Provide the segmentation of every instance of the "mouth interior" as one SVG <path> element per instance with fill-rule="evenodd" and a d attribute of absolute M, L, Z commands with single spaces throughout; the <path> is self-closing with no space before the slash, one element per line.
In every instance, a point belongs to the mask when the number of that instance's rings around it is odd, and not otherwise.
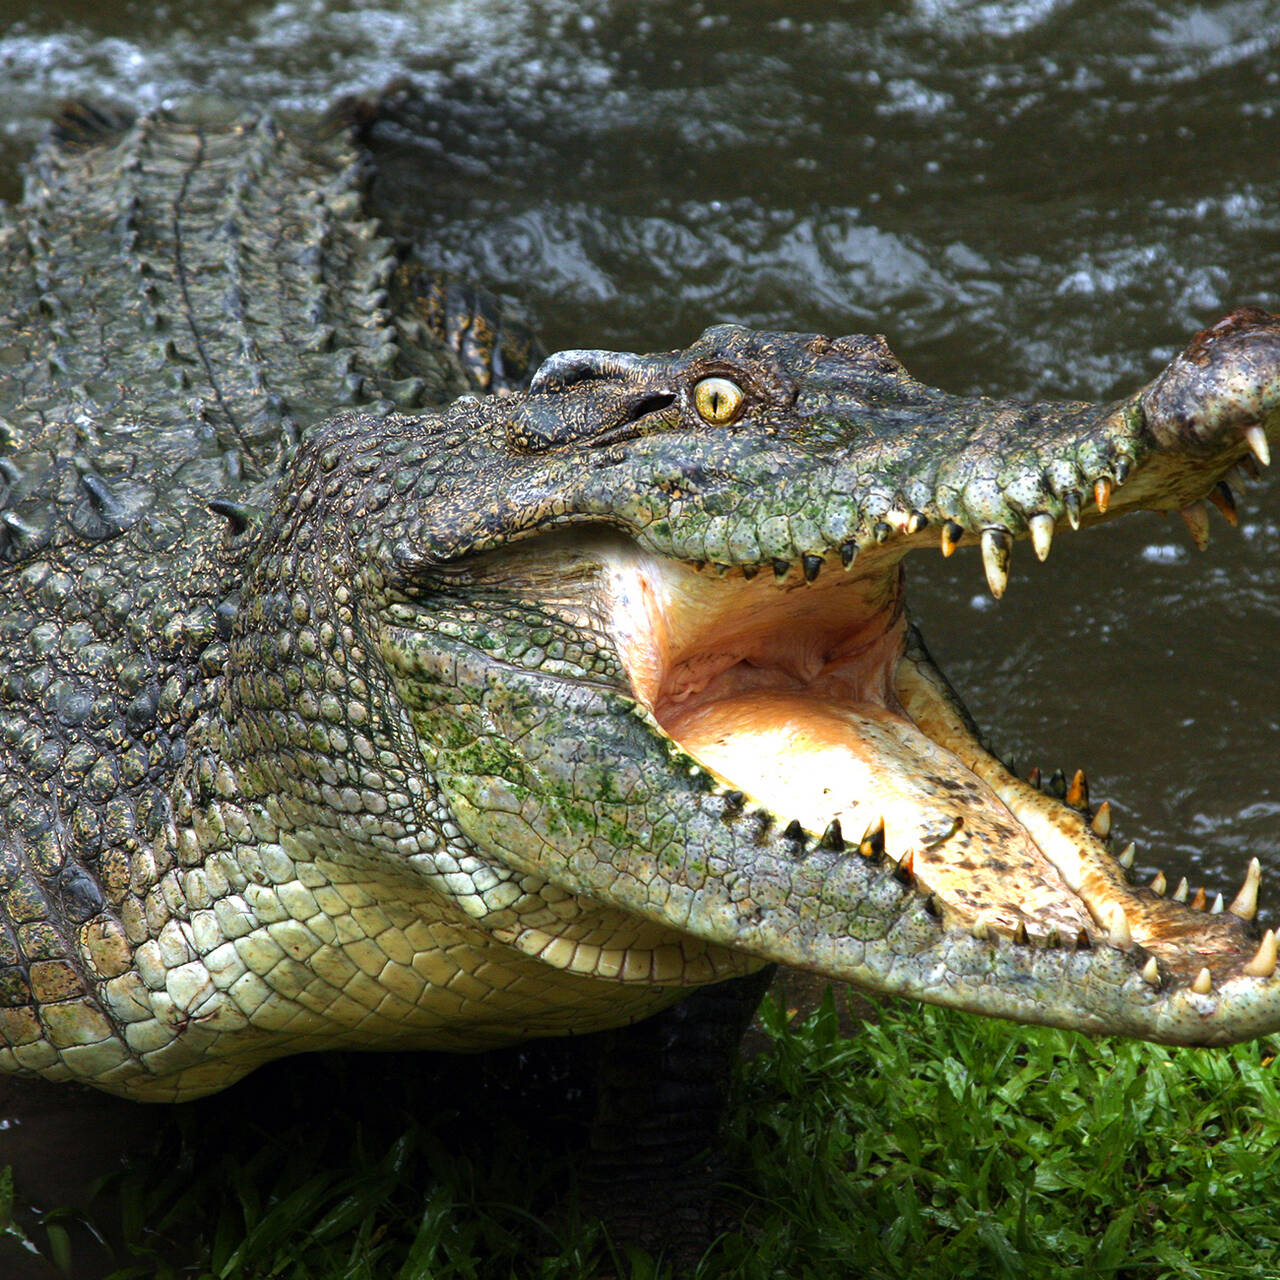
<path fill-rule="evenodd" d="M 1240 920 L 1179 909 L 1150 890 L 1131 887 L 1085 807 L 1083 812 L 1014 777 L 982 746 L 948 687 L 909 628 L 902 602 L 902 573 L 895 558 L 848 572 L 829 560 L 812 583 L 794 569 L 779 582 L 768 569 L 751 579 L 649 558 L 638 551 L 610 561 L 611 628 L 638 696 L 649 706 L 662 729 L 720 779 L 784 825 L 794 819 L 815 838 L 836 822 L 844 844 L 855 847 L 882 822 L 884 852 L 911 870 L 920 889 L 933 895 L 947 925 L 1054 945 L 1114 945 L 1146 948 L 1180 971 L 1239 953 Z"/>

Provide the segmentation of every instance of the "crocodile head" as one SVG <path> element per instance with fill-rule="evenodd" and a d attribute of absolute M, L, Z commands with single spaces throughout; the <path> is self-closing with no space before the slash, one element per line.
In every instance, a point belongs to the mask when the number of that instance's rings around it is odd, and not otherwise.
<path fill-rule="evenodd" d="M 649 357 L 583 350 L 552 356 L 526 396 L 461 401 L 437 419 L 338 420 L 305 447 L 255 570 L 275 579 L 305 562 L 308 596 L 332 593 L 349 641 L 377 654 L 378 678 L 361 709 L 420 788 L 416 803 L 433 835 L 404 850 L 435 886 L 495 939 L 559 969 L 622 983 L 686 985 L 772 959 L 872 988 L 1002 1016 L 1174 1042 L 1217 1043 L 1280 1027 L 1275 936 L 1255 929 L 1257 867 L 1229 907 L 1131 883 L 1111 844 L 1109 807 L 1091 808 L 1082 777 L 1063 787 L 1017 778 L 992 754 L 926 650 L 905 598 L 903 562 L 911 550 L 979 541 L 990 591 L 1002 594 L 1013 543 L 1027 539 L 1043 561 L 1055 535 L 1138 509 L 1184 510 L 1195 527 L 1206 496 L 1229 505 L 1228 473 L 1266 458 L 1280 431 L 1280 319 L 1246 308 L 1199 335 L 1153 384 L 1117 404 L 1032 404 L 950 396 L 913 380 L 879 337 L 828 338 L 716 326 L 685 351 Z M 261 618 L 246 617 L 233 650 L 236 698 L 252 703 L 264 654 Z M 323 508 L 334 538 L 316 555 L 304 531 Z"/>

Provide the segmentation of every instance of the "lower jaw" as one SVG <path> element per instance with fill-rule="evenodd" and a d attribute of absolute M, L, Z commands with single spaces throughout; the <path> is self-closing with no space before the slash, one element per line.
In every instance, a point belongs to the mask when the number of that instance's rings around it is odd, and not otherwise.
<path fill-rule="evenodd" d="M 969 928 L 993 927 L 1012 936 L 1019 930 L 1073 938 L 1096 931 L 1094 919 L 991 784 L 973 768 L 986 753 L 969 738 L 975 755 L 966 760 L 924 732 L 903 708 L 866 701 L 834 701 L 817 692 L 754 689 L 677 711 L 666 719 L 665 729 L 705 766 L 785 823 L 793 819 L 815 836 L 827 832 L 835 821 L 844 840 L 855 843 L 882 825 L 884 851 L 898 863 L 906 859 L 922 890 L 935 894 L 950 923 Z M 912 658 L 902 658 L 899 671 L 923 678 Z"/>
<path fill-rule="evenodd" d="M 827 691 L 748 689 L 666 713 L 665 730 L 713 773 L 785 824 L 794 819 L 815 838 L 829 831 L 833 820 L 849 846 L 883 823 L 883 849 L 890 858 L 909 868 L 920 891 L 932 894 L 946 926 L 982 934 L 992 931 L 1040 945 L 1142 947 L 1158 957 L 1163 969 L 1189 979 L 1211 953 L 1235 953 L 1242 944 L 1236 918 L 1179 910 L 1146 890 L 1134 890 L 1085 811 L 1076 810 L 1012 775 L 975 737 L 941 675 L 924 653 L 913 645 L 898 659 L 887 703 L 832 699 Z"/>

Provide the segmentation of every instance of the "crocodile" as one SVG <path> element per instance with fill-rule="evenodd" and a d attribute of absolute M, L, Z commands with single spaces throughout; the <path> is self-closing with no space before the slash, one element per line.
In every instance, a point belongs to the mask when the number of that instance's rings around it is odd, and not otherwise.
<path fill-rule="evenodd" d="M 1247 1039 L 1280 1027 L 1276 934 L 1257 929 L 1258 864 L 1232 902 L 1136 882 L 1084 780 L 1019 778 L 993 754 L 930 655 L 904 595 L 908 552 L 976 543 L 991 593 L 1004 593 L 1015 542 L 1046 558 L 1056 537 L 1138 510 L 1179 511 L 1199 531 L 1208 498 L 1233 515 L 1233 476 L 1257 472 L 1280 433 L 1280 318 L 1246 306 L 1199 333 L 1153 382 L 1115 403 L 1032 403 L 947 394 L 914 380 L 881 337 L 762 332 L 728 323 L 665 355 L 565 350 L 538 362 L 526 332 L 485 305 L 431 283 L 368 213 L 358 140 L 288 131 L 270 120 L 117 119 L 80 110 L 33 161 L 23 203 L 0 227 L 0 1068 L 168 1102 L 219 1090 L 270 1058 L 328 1047 L 463 1050 L 627 1026 L 778 961 L 863 987 L 1008 1018 L 1193 1045 Z"/>

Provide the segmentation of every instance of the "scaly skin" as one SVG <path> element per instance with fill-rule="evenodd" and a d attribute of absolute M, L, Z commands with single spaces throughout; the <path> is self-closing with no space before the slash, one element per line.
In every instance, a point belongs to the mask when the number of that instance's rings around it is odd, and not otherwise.
<path fill-rule="evenodd" d="M 469 1047 L 626 1024 L 698 987 L 778 960 L 866 986 L 1003 1016 L 1196 1044 L 1241 1038 L 1280 1026 L 1280 981 L 1246 895 L 1217 916 L 1130 887 L 1106 846 L 1106 817 L 1014 779 L 986 752 L 906 617 L 900 561 L 914 546 L 981 537 L 991 588 L 999 593 L 1012 540 L 1141 508 L 1187 508 L 1280 426 L 1280 321 L 1250 310 L 1205 333 L 1151 387 L 1116 405 L 1029 405 L 948 396 L 911 380 L 881 340 L 710 329 L 689 350 L 656 357 L 564 352 L 544 363 L 529 394 L 457 399 L 444 410 L 403 417 L 390 404 L 464 389 L 466 368 L 431 337 L 390 250 L 359 217 L 357 185 L 340 147 L 306 153 L 268 127 L 195 131 L 148 120 L 116 141 L 46 154 L 21 219 L 4 226 L 5 437 L 0 792 L 3 814 L 0 1065 L 142 1098 L 179 1099 L 222 1087 L 269 1057 L 330 1045 Z M 346 394 L 377 405 L 313 425 Z"/>

